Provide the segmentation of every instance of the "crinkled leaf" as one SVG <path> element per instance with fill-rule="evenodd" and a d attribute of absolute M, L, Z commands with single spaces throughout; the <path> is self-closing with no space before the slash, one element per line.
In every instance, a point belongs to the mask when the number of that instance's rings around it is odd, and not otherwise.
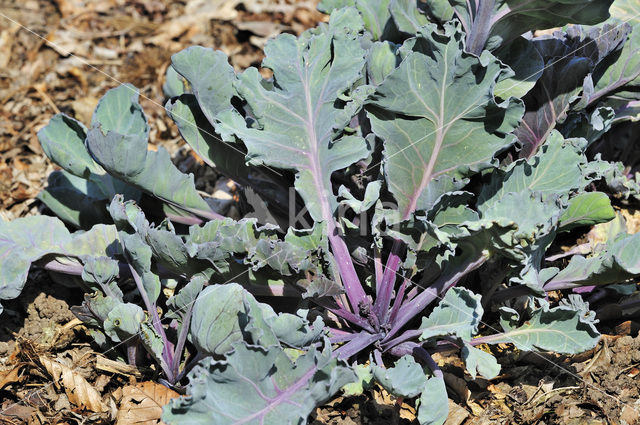
<path fill-rule="evenodd" d="M 94 289 L 100 289 L 108 296 L 115 296 L 121 298 L 122 294 L 116 285 L 113 292 L 110 284 L 114 281 L 119 274 L 119 265 L 117 261 L 111 258 L 105 257 L 90 257 L 85 260 L 81 277 L 83 281 Z"/>
<path fill-rule="evenodd" d="M 316 406 L 327 400 L 346 384 L 356 379 L 355 374 L 332 356 L 328 348 L 322 351 L 312 348 L 293 362 L 279 346 L 272 346 L 268 348 L 247 346 L 241 343 L 234 346 L 234 351 L 228 354 L 224 360 L 218 361 L 208 358 L 204 360 L 189 373 L 188 396 L 172 400 L 164 410 L 163 420 L 170 424 L 182 424 L 205 423 L 211 424 L 252 423 L 267 425 L 299 424 L 306 422 L 308 416 Z"/>
<path fill-rule="evenodd" d="M 193 212 L 207 213 L 212 210 L 196 191 L 192 176 L 185 175 L 172 163 L 166 150 L 161 147 L 156 151 L 147 151 L 147 142 L 149 130 L 146 118 L 138 102 L 138 90 L 129 85 L 123 85 L 107 92 L 100 101 L 92 119 L 92 127 L 87 134 L 87 146 L 92 156 L 111 174 L 132 185 L 174 205 Z"/>
<path fill-rule="evenodd" d="M 465 341 L 471 340 L 472 335 L 476 332 L 483 314 L 483 309 L 480 300 L 481 296 L 474 293 L 464 288 L 457 288 L 455 287 L 450 289 L 428 317 L 422 319 L 420 329 L 423 331 L 419 339 L 424 340 L 438 336 L 454 335 Z"/>
<path fill-rule="evenodd" d="M 395 362 L 393 367 L 386 368 L 373 364 L 371 367 L 375 380 L 390 393 L 399 397 L 406 397 L 410 398 L 415 397 L 421 393 L 427 382 L 427 377 L 421 365 L 417 363 L 411 355 L 405 355 Z"/>
<path fill-rule="evenodd" d="M 301 349 L 312 343 L 320 340 L 324 332 L 324 324 L 321 318 L 317 317 L 315 321 L 311 324 L 303 317 L 297 315 L 286 313 L 276 314 L 272 307 L 268 304 L 258 303 L 256 299 L 249 293 L 244 291 L 244 308 L 248 317 L 248 324 L 244 330 L 252 335 L 252 343 L 267 347 L 281 343 L 287 346 Z"/>
<path fill-rule="evenodd" d="M 578 255 L 573 256 L 567 266 L 548 282 L 546 288 L 561 288 L 594 285 L 602 285 L 622 282 L 640 273 L 640 234 L 634 234 L 607 241 L 606 246 L 594 255 L 588 258 Z"/>
<path fill-rule="evenodd" d="M 399 67 L 390 74 L 376 90 L 369 111 L 373 132 L 384 140 L 387 183 L 398 204 L 403 220 L 416 210 L 428 210 L 441 195 L 460 186 L 454 179 L 462 179 L 472 171 L 484 168 L 492 161 L 494 154 L 510 146 L 515 138 L 506 134 L 515 128 L 522 113 L 522 105 L 508 101 L 498 106 L 492 95 L 493 86 L 504 70 L 496 59 L 489 55 L 479 59 L 462 51 L 462 32 L 453 24 L 446 24 L 444 36 L 437 34 L 435 26 L 428 26 L 421 30 L 418 38 L 409 40 L 405 46 L 410 51 Z"/>
<path fill-rule="evenodd" d="M 259 164 L 296 171 L 296 188 L 302 196 L 311 215 L 316 221 L 330 220 L 337 205 L 331 187 L 330 176 L 332 172 L 346 167 L 369 155 L 365 140 L 357 136 L 346 136 L 341 138 L 340 134 L 360 107 L 357 103 L 339 101 L 363 75 L 365 53 L 354 31 L 339 24 L 347 17 L 357 23 L 360 19 L 355 9 L 347 8 L 334 13 L 326 30 L 318 33 L 309 32 L 299 38 L 284 34 L 266 44 L 263 66 L 273 70 L 275 83 L 272 87 L 264 84 L 256 68 L 250 68 L 233 80 L 227 71 L 215 77 L 224 87 L 217 92 L 208 91 L 211 79 L 204 80 L 185 76 L 192 86 L 204 113 L 222 135 L 233 133 L 243 141 L 248 151 L 248 158 L 251 164 Z M 239 95 L 246 102 L 257 122 L 252 128 L 248 128 L 243 118 L 236 112 L 229 110 L 230 97 L 221 95 L 232 90 L 231 83 Z M 183 76 L 187 72 L 175 67 Z M 340 51 L 341 55 L 334 55 L 333 51 Z"/>
<path fill-rule="evenodd" d="M 589 180 L 585 177 L 586 158 L 582 152 L 582 147 L 579 140 L 566 140 L 557 132 L 553 132 L 549 138 L 548 142 L 537 155 L 527 161 L 523 160 L 516 161 L 503 172 L 499 170 L 492 175 L 491 182 L 482 188 L 478 201 L 480 213 L 484 213 L 500 204 L 505 196 L 511 193 L 519 193 L 530 191 L 540 194 L 543 199 L 552 198 L 559 195 L 565 197 L 570 193 L 581 189 L 588 184 Z M 517 218 L 519 214 L 506 214 L 505 218 Z"/>
<path fill-rule="evenodd" d="M 356 364 L 352 367 L 352 371 L 356 373 L 357 379 L 355 382 L 343 386 L 342 390 L 344 396 L 362 395 L 365 390 L 369 388 L 372 384 L 373 380 L 373 373 L 369 364 Z"/>
<path fill-rule="evenodd" d="M 567 208 L 560 217 L 560 230 L 569 230 L 576 227 L 593 225 L 610 221 L 616 216 L 608 195 L 601 192 L 589 192 L 578 195 L 570 200 Z"/>
<path fill-rule="evenodd" d="M 586 351 L 594 347 L 598 342 L 600 335 L 590 317 L 585 317 L 585 311 L 575 309 L 570 306 L 562 305 L 550 309 L 543 305 L 542 307 L 534 310 L 529 320 L 519 327 L 511 326 L 508 321 L 501 321 L 506 332 L 494 336 L 484 337 L 484 342 L 493 344 L 502 343 L 512 343 L 519 349 L 525 351 L 544 350 L 567 354 L 574 354 Z"/>

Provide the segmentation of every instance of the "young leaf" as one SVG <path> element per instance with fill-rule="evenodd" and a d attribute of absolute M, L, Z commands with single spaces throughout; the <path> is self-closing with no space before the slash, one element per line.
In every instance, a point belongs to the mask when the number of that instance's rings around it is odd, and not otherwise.
<path fill-rule="evenodd" d="M 569 201 L 569 205 L 560 218 L 559 226 L 559 230 L 565 231 L 576 227 L 593 225 L 610 221 L 616 216 L 608 195 L 601 192 L 588 192 L 576 196 Z"/>
<path fill-rule="evenodd" d="M 578 255 L 572 256 L 570 263 L 545 285 L 545 290 L 550 290 L 593 285 L 602 285 L 622 282 L 640 274 L 640 234 L 634 234 L 607 241 L 606 247 L 595 255 L 587 258 Z"/>
<path fill-rule="evenodd" d="M 459 181 L 474 171 L 488 166 L 496 153 L 508 147 L 516 140 L 507 134 L 514 129 L 522 113 L 522 104 L 506 101 L 498 106 L 493 97 L 493 87 L 504 70 L 496 59 L 488 55 L 482 60 L 463 52 L 462 32 L 454 23 L 445 24 L 445 36 L 438 34 L 435 25 L 422 28 L 417 38 L 409 40 L 403 48 L 409 51 L 402 63 L 377 88 L 368 111 L 374 133 L 384 140 L 387 183 L 398 203 L 402 219 L 407 219 L 414 210 L 429 210 L 442 194 L 460 187 Z"/>
<path fill-rule="evenodd" d="M 465 362 L 466 368 L 470 375 L 475 379 L 476 375 L 479 374 L 487 379 L 495 378 L 499 373 L 501 368 L 495 357 L 489 353 L 474 347 L 467 343 L 466 342 L 461 350 L 461 357 Z"/>
<path fill-rule="evenodd" d="M 394 366 L 386 369 L 375 364 L 371 366 L 375 380 L 389 392 L 394 395 L 400 397 L 406 397 L 410 398 L 415 397 L 421 393 L 427 382 L 427 377 L 421 365 L 417 363 L 411 355 L 405 355 L 395 362 Z"/>
<path fill-rule="evenodd" d="M 206 288 L 201 292 L 194 304 L 190 328 L 192 341 L 199 352 L 211 355 L 222 355 L 231 350 L 233 344 L 243 339 L 240 322 L 238 317 L 239 313 L 244 312 L 244 304 L 243 300 L 244 290 L 239 284 L 226 284 L 224 285 L 213 285 Z"/>
<path fill-rule="evenodd" d="M 419 401 L 417 418 L 420 425 L 442 425 L 446 420 L 449 413 L 449 409 L 446 385 L 442 376 L 435 376 L 428 379 L 422 391 Z"/>
<path fill-rule="evenodd" d="M 107 198 L 98 185 L 92 181 L 78 177 L 64 170 L 56 170 L 49 175 L 47 187 L 40 192 L 37 197 L 59 218 L 77 228 L 88 229 L 97 224 L 110 222 L 110 218 L 106 210 Z"/>

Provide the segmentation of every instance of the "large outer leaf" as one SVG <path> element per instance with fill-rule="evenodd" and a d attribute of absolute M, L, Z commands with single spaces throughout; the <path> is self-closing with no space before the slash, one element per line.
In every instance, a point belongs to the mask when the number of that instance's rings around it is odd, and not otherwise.
<path fill-rule="evenodd" d="M 175 399 L 165 408 L 163 420 L 169 424 L 201 424 L 222 425 L 239 424 L 286 425 L 302 424 L 317 405 L 328 399 L 346 384 L 356 379 L 355 374 L 333 357 L 329 348 L 322 351 L 312 348 L 293 362 L 278 345 L 269 347 L 249 346 L 242 343 L 235 345 L 233 352 L 227 355 L 225 360 L 219 362 L 208 357 L 189 373 L 190 383 L 187 388 L 188 398 Z"/>
<path fill-rule="evenodd" d="M 211 213 L 211 209 L 196 191 L 192 175 L 188 176 L 180 172 L 171 161 L 166 150 L 159 148 L 157 152 L 147 151 L 148 127 L 146 118 L 138 102 L 138 91 L 130 85 L 123 85 L 107 92 L 100 101 L 92 119 L 92 127 L 87 134 L 87 146 L 92 156 L 111 174 L 132 185 L 185 210 L 203 214 Z"/>
<path fill-rule="evenodd" d="M 22 218 L 9 222 L 0 221 L 0 299 L 12 299 L 19 295 L 26 281 L 29 269 L 32 263 L 46 255 L 54 254 L 61 260 L 65 258 L 73 259 L 88 256 L 109 256 L 114 254 L 114 244 L 117 240 L 117 234 L 114 226 L 97 225 L 88 232 L 71 234 L 59 219 L 47 216 L 35 216 Z"/>
<path fill-rule="evenodd" d="M 266 44 L 263 66 L 273 70 L 275 85 L 267 87 L 256 68 L 250 68 L 238 77 L 234 84 L 238 95 L 246 101 L 258 124 L 250 129 L 240 115 L 231 111 L 229 106 L 232 80 L 227 65 L 219 72 L 212 70 L 218 91 L 213 90 L 211 79 L 196 76 L 195 55 L 174 57 L 174 66 L 190 83 L 204 113 L 223 136 L 233 133 L 246 144 L 250 163 L 297 171 L 295 186 L 302 196 L 311 215 L 316 221 L 331 220 L 337 204 L 331 185 L 330 176 L 332 172 L 346 167 L 369 155 L 364 139 L 356 136 L 338 137 L 357 111 L 358 105 L 341 106 L 340 98 L 351 90 L 354 83 L 362 77 L 365 53 L 354 31 L 341 25 L 346 18 L 356 23 L 361 20 L 355 9 L 347 8 L 333 14 L 328 28 L 317 33 L 307 32 L 300 39 L 286 33 Z M 207 53 L 207 58 L 201 57 L 201 64 L 217 63 L 221 61 L 219 54 Z M 203 51 L 198 56 L 206 56 Z"/>
<path fill-rule="evenodd" d="M 593 25 L 606 20 L 609 16 L 608 10 L 613 0 L 473 0 L 469 1 L 461 0 L 436 0 L 425 3 L 434 15 L 441 11 L 439 19 L 447 20 L 451 18 L 451 11 L 443 7 L 443 3 L 448 3 L 453 7 L 456 17 L 461 20 L 467 34 L 468 48 L 474 52 L 480 52 L 484 47 L 491 50 L 507 43 L 530 30 L 539 30 L 563 26 L 568 23 Z"/>
<path fill-rule="evenodd" d="M 482 338 L 483 342 L 492 344 L 503 343 L 512 343 L 519 349 L 524 351 L 541 350 L 553 351 L 559 353 L 574 354 L 586 351 L 592 348 L 597 344 L 600 335 L 593 322 L 593 318 L 584 311 L 568 305 L 560 305 L 551 309 L 544 305 L 535 310 L 528 321 L 519 327 L 514 326 L 506 320 L 501 322 L 506 331 L 502 334 Z"/>
<path fill-rule="evenodd" d="M 610 8 L 610 12 L 612 16 L 619 19 L 633 24 L 640 23 L 640 4 L 635 0 L 616 0 Z"/>
<path fill-rule="evenodd" d="M 522 113 L 522 104 L 507 101 L 497 106 L 492 94 L 495 83 L 504 71 L 499 62 L 489 54 L 480 59 L 463 52 L 462 33 L 453 23 L 445 24 L 445 36 L 437 34 L 435 25 L 424 28 L 417 38 L 408 41 L 404 48 L 410 51 L 401 64 L 376 90 L 369 113 L 374 133 L 384 140 L 387 181 L 390 189 L 399 205 L 402 219 L 407 219 L 414 210 L 428 210 L 441 195 L 456 188 L 455 179 L 462 179 L 473 170 L 481 169 L 490 163 L 496 153 L 509 147 L 516 138 L 507 134 L 515 128 Z"/>

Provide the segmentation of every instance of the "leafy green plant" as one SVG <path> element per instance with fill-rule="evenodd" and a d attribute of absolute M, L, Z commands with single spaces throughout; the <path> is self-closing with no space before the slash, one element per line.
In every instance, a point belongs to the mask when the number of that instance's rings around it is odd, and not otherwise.
<path fill-rule="evenodd" d="M 495 377 L 501 368 L 488 345 L 509 342 L 519 349 L 577 353 L 593 348 L 599 339 L 596 317 L 580 294 L 570 294 L 552 307 L 545 292 L 577 288 L 586 295 L 596 286 L 616 284 L 640 275 L 640 239 L 620 231 L 586 257 L 575 254 L 562 270 L 544 259 L 557 236 L 615 218 L 608 191 L 633 199 L 638 186 L 619 163 L 608 163 L 592 151 L 613 128 L 636 120 L 640 64 L 634 51 L 640 23 L 607 20 L 610 0 L 568 0 L 559 2 L 326 0 L 319 4 L 331 20 L 296 37 L 285 33 L 266 44 L 264 65 L 274 76 L 265 80 L 254 67 L 236 75 L 223 53 L 195 46 L 174 55 L 165 88 L 170 97 L 165 107 L 185 140 L 207 163 L 242 185 L 257 218 L 229 219 L 172 164 L 165 150 L 146 150 L 149 128 L 133 87 L 125 84 L 108 92 L 97 106 L 90 128 L 65 115 L 57 115 L 39 134 L 45 153 L 61 167 L 39 198 L 59 217 L 31 217 L 0 224 L 0 299 L 18 297 L 33 264 L 68 277 L 86 290 L 85 302 L 73 310 L 92 330 L 99 345 L 117 347 L 132 365 L 150 355 L 168 386 L 185 386 L 189 396 L 170 403 L 163 418 L 170 423 L 304 423 L 315 407 L 344 387 L 351 393 L 373 379 L 397 397 L 416 397 L 421 424 L 443 423 L 448 413 L 444 376 L 430 355 L 441 350 L 458 350 L 471 376 Z M 591 27 L 572 26 L 538 38 L 523 32 L 569 24 L 599 25 Z M 482 321 L 488 309 L 498 313 L 501 332 Z"/>

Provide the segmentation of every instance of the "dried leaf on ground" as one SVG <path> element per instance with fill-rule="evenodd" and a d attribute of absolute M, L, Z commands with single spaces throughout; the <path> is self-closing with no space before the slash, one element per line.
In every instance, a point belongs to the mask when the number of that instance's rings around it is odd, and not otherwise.
<path fill-rule="evenodd" d="M 55 385 L 63 388 L 70 402 L 75 405 L 85 408 L 94 412 L 107 412 L 110 410 L 108 405 L 104 403 L 100 394 L 87 380 L 74 370 L 47 356 L 41 355 L 38 359 L 40 363 L 52 377 Z"/>
<path fill-rule="evenodd" d="M 160 420 L 162 413 L 162 407 L 168 403 L 171 399 L 180 396 L 176 392 L 160 384 L 150 381 L 138 383 L 134 385 L 129 385 L 122 388 L 122 397 L 119 410 L 116 419 L 116 425 L 126 425 L 130 424 L 145 425 L 163 424 Z"/>
<path fill-rule="evenodd" d="M 12 383 L 21 382 L 24 380 L 24 376 L 20 374 L 21 370 L 25 365 L 25 363 L 19 363 L 12 368 L 4 371 L 0 371 L 0 389 L 2 389 L 6 386 Z"/>

